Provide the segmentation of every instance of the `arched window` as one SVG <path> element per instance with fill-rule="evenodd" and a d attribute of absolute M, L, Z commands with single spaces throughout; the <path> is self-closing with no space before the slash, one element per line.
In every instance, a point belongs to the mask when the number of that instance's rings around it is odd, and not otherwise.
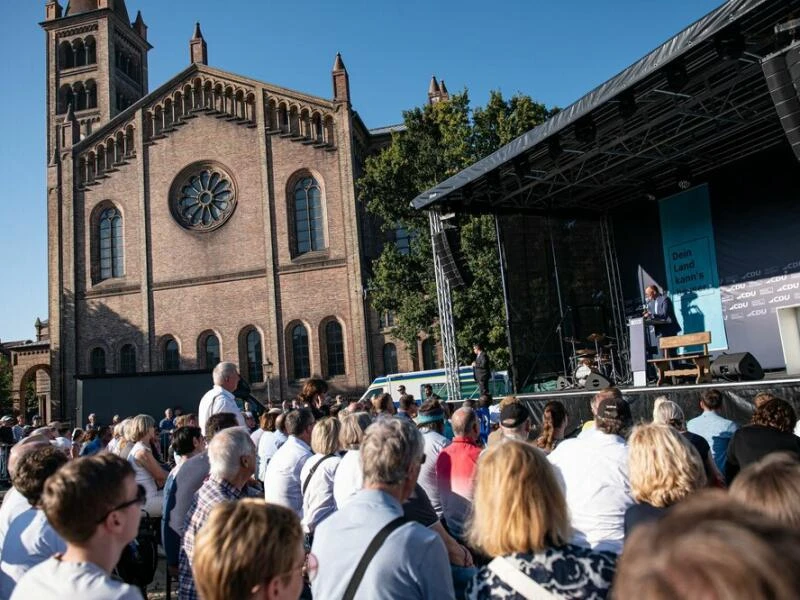
<path fill-rule="evenodd" d="M 386 343 L 383 348 L 383 354 L 384 374 L 392 374 L 398 372 L 397 355 L 396 346 L 391 343 Z"/>
<path fill-rule="evenodd" d="M 331 321 L 326 324 L 325 330 L 327 362 L 327 376 L 345 375 L 345 360 L 343 338 L 341 325 L 336 321 Z"/>
<path fill-rule="evenodd" d="M 292 342 L 293 372 L 294 381 L 310 377 L 310 359 L 308 334 L 304 325 L 298 324 L 291 331 Z"/>
<path fill-rule="evenodd" d="M 220 345 L 218 337 L 212 334 L 208 336 L 205 340 L 203 351 L 204 362 L 205 368 L 212 368 L 220 362 Z"/>
<path fill-rule="evenodd" d="M 106 373 L 106 358 L 105 349 L 98 347 L 91 350 L 90 361 L 91 374 L 96 375 L 101 375 Z"/>
<path fill-rule="evenodd" d="M 262 352 L 262 348 L 261 337 L 259 333 L 256 329 L 252 329 L 246 336 L 247 360 L 247 379 L 249 383 L 259 383 L 263 381 Z"/>
<path fill-rule="evenodd" d="M 164 344 L 163 357 L 163 367 L 165 371 L 176 371 L 180 369 L 180 357 L 178 344 L 175 339 L 170 339 Z"/>
<path fill-rule="evenodd" d="M 295 254 L 299 255 L 309 252 L 324 249 L 323 220 L 320 185 L 313 177 L 303 177 L 294 185 Z"/>
<path fill-rule="evenodd" d="M 123 237 L 122 216 L 116 208 L 111 207 L 103 210 L 99 220 L 99 248 L 100 280 L 123 276 Z"/>
<path fill-rule="evenodd" d="M 427 338 L 422 343 L 423 370 L 436 369 L 436 356 L 435 345 L 433 339 Z"/>
<path fill-rule="evenodd" d="M 128 374 L 136 372 L 136 348 L 131 344 L 125 344 L 120 351 L 120 372 Z"/>

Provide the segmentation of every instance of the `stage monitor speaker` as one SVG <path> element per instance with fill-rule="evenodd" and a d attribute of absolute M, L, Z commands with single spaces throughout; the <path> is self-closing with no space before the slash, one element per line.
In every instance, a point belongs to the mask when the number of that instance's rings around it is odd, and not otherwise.
<path fill-rule="evenodd" d="M 784 132 L 797 159 L 800 160 L 800 98 L 798 94 L 800 87 L 800 43 L 796 42 L 788 47 L 768 57 L 762 61 L 762 70 L 765 77 L 767 86 Z"/>
<path fill-rule="evenodd" d="M 596 390 L 608 388 L 612 385 L 610 381 L 602 375 L 597 373 L 591 373 L 587 378 L 584 387 L 588 390 Z"/>
<path fill-rule="evenodd" d="M 753 355 L 748 352 L 741 353 L 724 354 L 716 358 L 711 366 L 711 373 L 713 377 L 727 379 L 731 379 L 743 381 L 750 381 L 763 379 L 764 375 L 762 368 Z"/>
<path fill-rule="evenodd" d="M 571 387 L 571 385 L 567 378 L 563 376 L 559 376 L 556 381 L 556 388 L 559 390 L 563 390 L 567 389 Z"/>

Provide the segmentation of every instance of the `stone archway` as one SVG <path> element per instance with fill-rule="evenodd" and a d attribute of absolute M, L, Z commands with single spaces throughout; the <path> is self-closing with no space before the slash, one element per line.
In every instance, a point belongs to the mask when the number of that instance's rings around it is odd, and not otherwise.
<path fill-rule="evenodd" d="M 11 348 L 12 380 L 12 386 L 11 397 L 15 414 L 25 414 L 29 419 L 32 415 L 39 414 L 46 423 L 52 419 L 49 342 L 35 342 Z M 26 394 L 30 390 L 32 394 Z"/>

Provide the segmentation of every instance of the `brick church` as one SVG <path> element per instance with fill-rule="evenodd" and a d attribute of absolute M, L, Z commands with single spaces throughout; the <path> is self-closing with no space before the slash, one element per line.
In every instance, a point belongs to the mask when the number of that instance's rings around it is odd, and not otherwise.
<path fill-rule="evenodd" d="M 234 361 L 260 397 L 269 376 L 273 392 L 290 395 L 310 376 L 324 377 L 334 391 L 355 392 L 379 374 L 430 366 L 436 351 L 429 339 L 412 353 L 390 337 L 387 319 L 371 311 L 366 286 L 370 262 L 387 240 L 357 201 L 354 183 L 367 156 L 389 142 L 394 127 L 368 130 L 351 105 L 348 73 L 339 54 L 332 69 L 332 98 L 321 98 L 236 75 L 208 66 L 206 42 L 198 24 L 189 43 L 190 65 L 157 89 L 149 91 L 147 28 L 140 12 L 131 20 L 124 0 L 72 0 L 66 10 L 55 0 L 46 3 L 47 131 L 50 381 L 47 416 L 70 418 L 76 404 L 76 376 L 209 369 L 220 360 Z M 434 86 L 429 100 L 447 92 Z"/>

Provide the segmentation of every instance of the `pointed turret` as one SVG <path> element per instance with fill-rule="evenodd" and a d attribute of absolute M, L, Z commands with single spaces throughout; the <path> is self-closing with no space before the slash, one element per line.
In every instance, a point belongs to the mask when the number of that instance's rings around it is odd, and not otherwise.
<path fill-rule="evenodd" d="M 207 45 L 204 39 L 201 31 L 199 22 L 197 22 L 195 28 L 193 36 L 190 42 L 190 60 L 192 64 L 200 64 L 207 65 L 208 63 L 207 50 Z"/>
<path fill-rule="evenodd" d="M 334 100 L 340 102 L 349 102 L 350 98 L 349 81 L 349 77 L 340 53 L 337 52 L 332 72 Z"/>
<path fill-rule="evenodd" d="M 428 99 L 430 104 L 432 104 L 449 99 L 449 95 L 443 81 L 437 82 L 436 76 L 432 76 L 429 86 L 428 93 Z"/>
<path fill-rule="evenodd" d="M 58 19 L 62 17 L 62 8 L 57 0 L 48 0 L 46 7 L 46 20 L 48 21 Z"/>
<path fill-rule="evenodd" d="M 439 88 L 439 92 L 442 100 L 444 101 L 449 100 L 449 93 L 446 87 L 445 82 L 446 81 L 442 80 L 440 82 Z"/>
<path fill-rule="evenodd" d="M 80 131 L 79 124 L 75 116 L 71 101 L 67 106 L 67 110 L 62 125 L 62 135 L 61 146 L 64 148 L 70 148 L 80 140 Z"/>
<path fill-rule="evenodd" d="M 147 40 L 147 27 L 143 20 L 140 9 L 137 13 L 136 18 L 132 25 L 134 30 L 142 39 Z"/>
<path fill-rule="evenodd" d="M 436 77 L 432 75 L 428 91 L 429 100 L 430 100 L 439 93 L 439 86 Z"/>

